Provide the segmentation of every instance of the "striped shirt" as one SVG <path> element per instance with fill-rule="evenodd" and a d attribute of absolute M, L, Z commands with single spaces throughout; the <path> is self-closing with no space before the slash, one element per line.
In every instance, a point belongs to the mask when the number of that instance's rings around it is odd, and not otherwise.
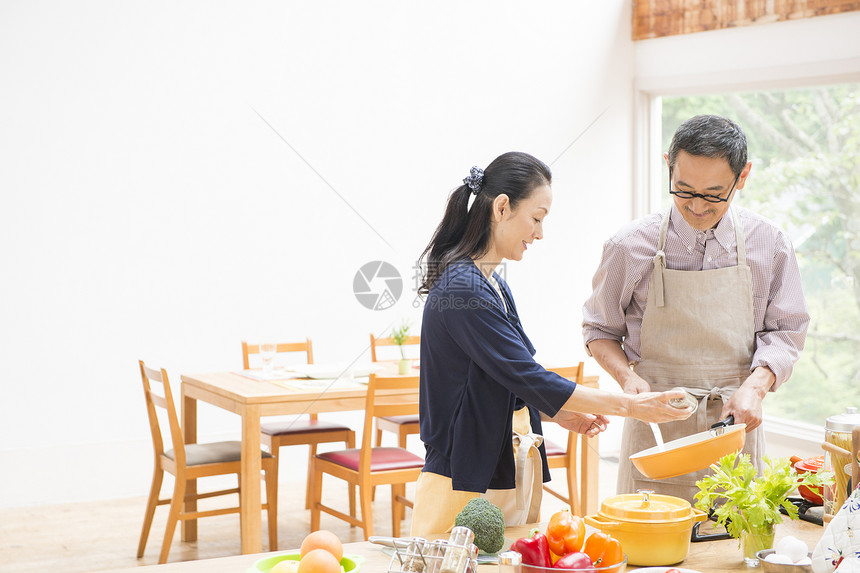
<path fill-rule="evenodd" d="M 734 214 L 742 219 L 748 264 L 751 268 L 755 332 L 755 348 L 752 367 L 767 366 L 776 376 L 774 390 L 789 377 L 803 347 L 810 318 L 806 308 L 797 260 L 789 237 L 770 221 L 746 209 L 735 207 Z M 623 228 L 605 243 L 601 263 L 593 279 L 593 293 L 583 306 L 583 333 L 586 346 L 595 339 L 611 339 L 621 342 L 630 364 L 634 364 L 640 360 L 641 327 L 659 234 L 663 211 L 633 222 Z M 731 209 L 726 213 L 714 229 L 699 231 L 689 225 L 673 204 L 665 247 L 667 269 L 697 271 L 737 266 L 737 251 Z"/>

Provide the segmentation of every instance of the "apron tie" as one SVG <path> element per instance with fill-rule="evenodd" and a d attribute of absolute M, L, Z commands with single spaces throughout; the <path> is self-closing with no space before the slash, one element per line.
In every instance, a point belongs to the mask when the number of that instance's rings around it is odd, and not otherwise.
<path fill-rule="evenodd" d="M 737 388 L 735 387 L 715 387 L 708 390 L 700 388 L 693 388 L 683 387 L 682 389 L 699 400 L 696 413 L 697 432 L 701 432 L 707 430 L 709 426 L 707 418 L 707 405 L 710 400 L 715 400 L 720 399 L 723 403 L 732 396 Z"/>
<path fill-rule="evenodd" d="M 653 260 L 654 261 L 653 278 L 654 279 L 653 284 L 655 289 L 656 301 L 657 307 L 663 307 L 664 305 L 663 270 L 665 270 L 666 264 L 666 257 L 665 253 L 662 249 L 658 250 Z"/>
<path fill-rule="evenodd" d="M 542 495 L 542 462 L 538 448 L 543 442 L 543 437 L 537 433 L 522 434 L 513 432 L 513 443 L 516 449 L 516 507 L 518 511 L 523 511 L 526 507 L 526 486 L 525 482 L 526 464 L 530 462 L 532 466 L 532 492 L 528 517 L 525 523 L 535 523 L 538 519 Z"/>

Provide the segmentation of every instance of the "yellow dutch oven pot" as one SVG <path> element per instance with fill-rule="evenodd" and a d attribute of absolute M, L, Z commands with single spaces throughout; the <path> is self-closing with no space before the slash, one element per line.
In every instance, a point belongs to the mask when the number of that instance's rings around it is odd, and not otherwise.
<path fill-rule="evenodd" d="M 598 515 L 584 517 L 587 524 L 619 540 L 630 565 L 647 566 L 659 566 L 672 565 L 683 561 L 687 555 L 694 523 L 706 520 L 707 514 L 691 506 L 689 502 L 678 497 L 656 494 L 645 490 L 639 493 L 614 496 L 603 501 Z"/>

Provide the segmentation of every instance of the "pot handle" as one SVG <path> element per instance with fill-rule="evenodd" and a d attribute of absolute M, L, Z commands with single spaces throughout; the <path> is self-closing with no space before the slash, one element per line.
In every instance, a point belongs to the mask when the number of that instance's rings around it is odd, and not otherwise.
<path fill-rule="evenodd" d="M 708 518 L 708 514 L 700 509 L 693 507 L 692 510 L 694 514 L 693 517 L 693 521 L 694 523 L 706 521 Z"/>
<path fill-rule="evenodd" d="M 598 529 L 618 527 L 621 525 L 619 522 L 607 520 L 598 514 L 593 516 L 585 516 L 584 520 L 586 524 Z"/>

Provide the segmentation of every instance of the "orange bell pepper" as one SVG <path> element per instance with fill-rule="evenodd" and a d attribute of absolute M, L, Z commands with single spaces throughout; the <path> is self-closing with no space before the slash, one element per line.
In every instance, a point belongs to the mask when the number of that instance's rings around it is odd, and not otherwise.
<path fill-rule="evenodd" d="M 546 535 L 550 550 L 554 554 L 560 557 L 572 552 L 580 551 L 585 540 L 585 525 L 581 517 L 570 514 L 570 511 L 565 509 L 553 514 L 547 526 Z"/>
<path fill-rule="evenodd" d="M 585 542 L 583 552 L 589 555 L 594 563 L 594 567 L 607 567 L 622 562 L 624 558 L 620 542 L 616 539 L 602 532 L 596 532 L 591 534 Z"/>

